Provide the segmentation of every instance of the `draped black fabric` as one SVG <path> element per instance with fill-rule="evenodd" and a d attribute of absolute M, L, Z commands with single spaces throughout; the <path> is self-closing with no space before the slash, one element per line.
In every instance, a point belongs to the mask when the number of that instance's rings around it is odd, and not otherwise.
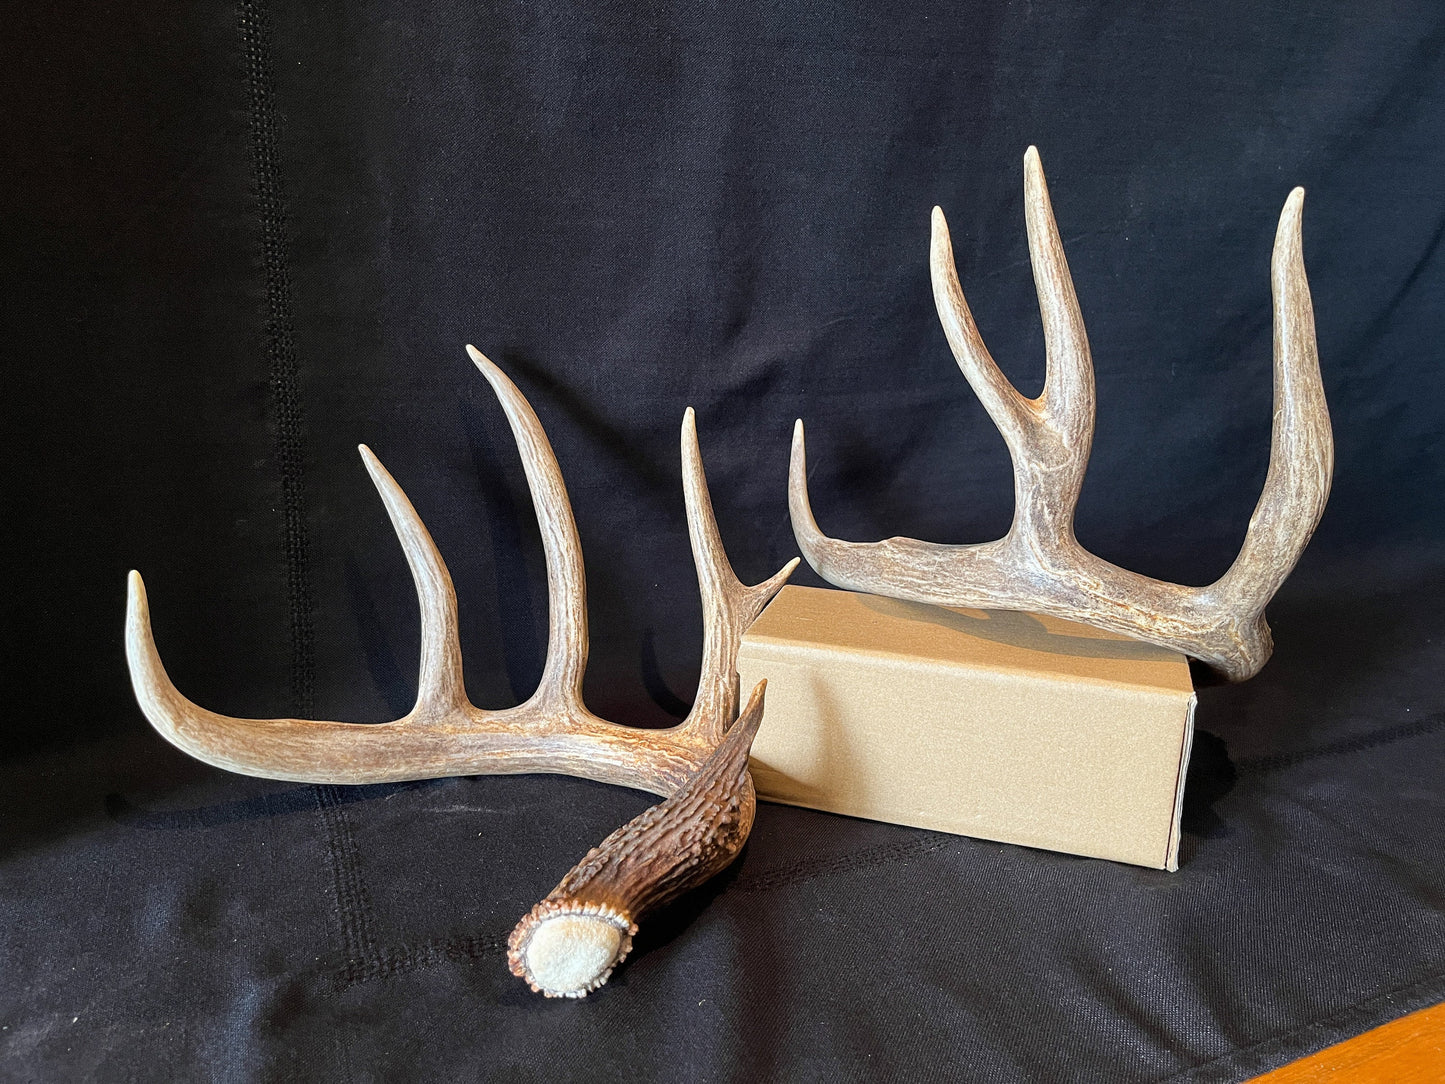
<path fill-rule="evenodd" d="M 72 2 L 12 11 L 3 41 L 5 570 L 0 797 L 0 1076 L 12 1079 L 1238 1080 L 1445 997 L 1445 709 L 1441 691 L 1445 489 L 1445 14 L 1433 3 L 926 4 L 271 4 L 84 5 Z M 593 637 L 586 696 L 600 715 L 661 726 L 685 713 L 699 669 L 702 622 L 679 488 L 678 424 L 694 405 L 722 533 L 741 577 L 759 581 L 795 554 L 784 495 L 791 421 L 807 420 L 814 511 L 834 536 L 983 542 L 1007 528 L 1012 498 L 1006 449 L 947 353 L 926 271 L 930 207 L 946 210 L 964 287 L 993 354 L 1027 395 L 1042 385 L 1042 338 L 1024 241 L 1020 161 L 1030 142 L 1039 145 L 1095 354 L 1100 412 L 1077 535 L 1101 557 L 1154 576 L 1205 584 L 1229 566 L 1264 478 L 1271 421 L 1269 248 L 1289 188 L 1305 185 L 1305 249 L 1337 442 L 1335 492 L 1314 543 L 1270 610 L 1278 653 L 1254 681 L 1202 689 L 1177 875 L 767 805 L 734 869 L 646 924 L 634 955 L 599 994 L 577 1004 L 541 1000 L 505 970 L 506 932 L 590 846 L 653 799 L 558 776 L 488 777 L 354 788 L 242 779 L 189 760 L 152 733 L 131 697 L 120 639 L 126 569 L 146 574 L 161 653 L 181 690 L 215 711 L 375 722 L 402 714 L 414 695 L 417 613 L 409 575 L 353 447 L 367 442 L 409 492 L 457 580 L 469 695 L 482 707 L 514 704 L 536 686 L 546 638 L 545 584 L 533 515 L 505 419 L 461 348 L 472 341 L 511 374 L 539 411 L 566 475 L 586 554 Z"/>

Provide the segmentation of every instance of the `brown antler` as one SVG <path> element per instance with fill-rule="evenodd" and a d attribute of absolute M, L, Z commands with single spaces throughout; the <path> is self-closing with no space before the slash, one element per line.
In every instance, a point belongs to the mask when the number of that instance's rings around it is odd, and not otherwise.
<path fill-rule="evenodd" d="M 898 537 L 875 543 L 849 543 L 824 536 L 809 505 L 802 420 L 795 427 L 789 481 L 790 515 L 800 549 L 821 576 L 838 586 L 938 605 L 1039 611 L 1127 634 L 1200 658 L 1236 681 L 1255 675 L 1273 650 L 1264 608 L 1291 571 L 1316 527 L 1328 497 L 1333 465 L 1333 441 L 1318 361 L 1310 294 L 1303 264 L 1300 228 L 1304 189 L 1293 190 L 1281 214 L 1271 263 L 1274 310 L 1274 418 L 1268 474 L 1240 553 L 1225 575 L 1208 587 L 1184 587 L 1126 571 L 1085 551 L 1074 538 L 1073 521 L 1093 435 L 1095 399 L 1090 349 L 1035 147 L 1025 154 L 1025 205 L 1030 254 L 1045 332 L 1047 376 L 1038 399 L 1023 398 L 996 366 L 978 332 L 960 287 L 943 212 L 934 208 L 931 269 L 935 300 L 945 332 L 959 366 L 1005 439 L 1014 465 L 1016 510 L 1011 527 L 1003 539 L 979 545 L 943 545 Z"/>
<path fill-rule="evenodd" d="M 358 724 L 290 719 L 254 720 L 217 715 L 189 701 L 171 684 L 155 648 L 143 583 L 137 572 L 130 573 L 126 644 L 133 685 L 142 709 L 158 731 L 176 746 L 207 763 L 244 774 L 297 781 L 356 784 L 461 775 L 552 772 L 642 789 L 673 799 L 644 814 L 599 846 L 548 898 L 547 933 L 536 937 L 537 909 L 523 920 L 536 955 L 529 967 L 526 952 L 513 953 L 513 969 L 550 996 L 581 996 L 602 983 L 628 950 L 630 936 L 611 939 L 597 924 L 634 930 L 639 915 L 720 870 L 736 855 L 751 828 L 754 798 L 745 755 L 762 714 L 762 684 L 755 690 L 733 738 L 725 740 L 739 704 L 735 660 L 742 634 L 790 575 L 797 558 L 760 586 L 747 587 L 736 578 L 721 543 L 706 483 L 691 408 L 684 415 L 681 440 L 685 504 L 704 610 L 703 666 L 694 706 L 685 720 L 671 729 L 647 730 L 610 723 L 587 711 L 581 693 L 588 648 L 585 585 L 580 543 L 560 469 L 539 420 L 519 390 L 496 366 L 469 345 L 468 352 L 501 401 L 519 448 L 542 535 L 549 583 L 549 643 L 542 679 L 535 693 L 518 707 L 497 711 L 479 710 L 466 699 L 458 638 L 456 597 L 449 573 L 425 526 L 398 485 L 366 446 L 359 449 L 400 539 L 415 581 L 421 612 L 421 662 L 416 706 L 391 724 Z M 598 895 L 598 879 L 578 875 L 620 846 L 634 850 L 640 837 L 651 862 L 622 864 Z M 712 803 L 678 803 L 683 794 L 712 794 Z"/>

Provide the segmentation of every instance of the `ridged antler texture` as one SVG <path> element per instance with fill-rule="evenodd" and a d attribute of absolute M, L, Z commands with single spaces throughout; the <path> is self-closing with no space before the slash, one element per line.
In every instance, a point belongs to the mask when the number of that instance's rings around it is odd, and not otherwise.
<path fill-rule="evenodd" d="M 1235 681 L 1257 674 L 1273 650 L 1263 610 L 1293 568 L 1319 521 L 1328 498 L 1333 466 L 1332 434 L 1318 362 L 1312 306 L 1303 263 L 1301 239 L 1302 188 L 1292 191 L 1280 217 L 1272 261 L 1274 312 L 1274 412 L 1271 453 L 1266 480 L 1239 556 L 1221 579 L 1205 587 L 1184 587 L 1126 571 L 1085 551 L 1074 537 L 1074 516 L 1091 448 L 1095 413 L 1094 380 L 1089 346 L 1037 152 L 1032 146 L 1024 158 L 1026 220 L 1032 266 L 1044 326 L 1047 372 L 1044 389 L 1036 400 L 1021 396 L 999 369 L 982 341 L 959 284 L 946 222 L 940 208 L 933 211 L 931 271 L 936 306 L 955 359 L 1008 445 L 1015 474 L 1015 515 L 1007 535 L 995 542 L 949 546 L 900 537 L 874 543 L 843 542 L 820 532 L 810 507 L 802 420 L 795 427 L 789 481 L 790 514 L 800 549 L 820 575 L 835 585 L 924 603 L 1043 612 L 1129 635 L 1199 658 Z"/>
<path fill-rule="evenodd" d="M 359 450 L 385 505 L 414 577 L 421 613 L 421 661 L 416 704 L 406 716 L 387 724 L 359 724 L 291 719 L 251 720 L 218 715 L 187 700 L 170 682 L 154 645 L 144 585 L 138 573 L 131 572 L 125 642 L 134 688 L 144 713 L 163 736 L 199 760 L 243 774 L 295 781 L 356 784 L 450 776 L 540 772 L 561 773 L 645 790 L 669 798 L 695 789 L 726 790 L 739 813 L 731 821 L 701 807 L 664 803 L 672 820 L 648 812 L 617 834 L 654 835 L 655 861 L 605 900 L 630 927 L 643 911 L 667 899 L 723 867 L 736 855 L 750 830 L 754 798 L 743 746 L 740 775 L 732 758 L 720 767 L 715 752 L 751 740 L 762 713 L 762 686 L 755 691 L 737 739 L 726 741 L 740 704 L 735 661 L 742 634 L 789 577 L 797 559 L 761 585 L 749 587 L 737 580 L 721 543 L 703 470 L 692 409 L 684 414 L 681 442 L 685 504 L 704 611 L 703 665 L 695 704 L 682 724 L 654 731 L 620 725 L 591 714 L 581 695 L 588 648 L 585 584 L 580 543 L 560 469 L 539 420 L 514 383 L 474 348 L 467 349 L 497 395 L 516 439 L 541 529 L 549 583 L 549 644 L 540 686 L 524 704 L 497 712 L 480 709 L 468 702 L 462 676 L 455 591 L 445 564 L 410 501 L 367 447 Z M 551 937 L 552 968 L 536 986 L 551 995 L 580 996 L 601 983 L 627 948 L 619 941 L 615 958 L 603 960 L 576 949 L 594 970 L 555 963 L 572 949 L 557 927 Z M 679 837 L 676 819 L 698 816 L 686 838 L 706 837 L 710 858 L 700 866 L 689 850 L 667 850 Z M 572 934 L 595 941 L 595 931 L 573 924 Z M 580 880 L 575 870 L 548 899 Z"/>

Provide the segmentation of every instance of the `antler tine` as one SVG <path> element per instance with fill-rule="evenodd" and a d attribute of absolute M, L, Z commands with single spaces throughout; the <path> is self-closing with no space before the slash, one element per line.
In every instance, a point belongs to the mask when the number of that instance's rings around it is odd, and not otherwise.
<path fill-rule="evenodd" d="M 1293 189 L 1281 212 L 1272 255 L 1273 335 L 1274 373 L 1271 454 L 1263 490 L 1251 518 L 1240 554 L 1216 587 L 1220 594 L 1260 616 L 1300 556 L 1322 516 L 1330 491 L 1334 453 L 1332 432 L 1320 369 L 1311 296 L 1303 262 L 1302 243 L 1303 188 Z"/>
<path fill-rule="evenodd" d="M 1007 539 L 966 547 L 941 545 L 898 536 L 877 542 L 854 542 L 831 537 L 821 531 L 812 513 L 807 482 L 807 467 L 803 420 L 796 420 L 791 451 L 788 490 L 789 513 L 796 542 L 811 566 L 828 582 L 847 589 L 885 594 L 916 601 L 934 601 L 936 593 L 933 582 L 939 574 L 949 575 L 961 561 L 969 569 L 957 578 L 961 581 L 993 582 L 993 569 L 1009 543 Z M 972 605 L 976 602 L 961 601 L 950 604 Z"/>
<path fill-rule="evenodd" d="M 790 454 L 788 486 L 789 513 L 795 536 L 801 550 L 815 568 L 826 558 L 827 547 L 835 541 L 821 531 L 812 510 L 808 489 L 804 423 L 801 417 L 795 421 Z"/>
<path fill-rule="evenodd" d="M 721 541 L 698 442 L 695 413 L 690 406 L 684 413 L 680 437 L 684 494 L 690 541 L 696 567 L 703 608 L 704 645 L 702 666 L 696 698 L 683 727 L 697 728 L 709 747 L 719 742 L 737 714 L 739 697 L 736 661 L 742 635 L 799 564 L 799 558 L 792 558 L 778 573 L 756 586 L 747 586 L 737 578 Z"/>
<path fill-rule="evenodd" d="M 577 529 L 562 474 L 549 441 L 533 409 L 512 381 L 474 346 L 465 347 L 471 359 L 490 384 L 504 410 L 520 454 L 541 533 L 549 584 L 549 641 L 542 679 L 528 704 L 544 711 L 557 710 L 572 716 L 584 711 L 581 694 L 589 649 L 584 565 Z"/>
<path fill-rule="evenodd" d="M 125 635 L 126 651 L 134 692 L 145 715 L 166 739 L 191 756 L 223 769 L 272 778 L 295 778 L 259 761 L 255 754 L 255 734 L 277 724 L 283 726 L 291 720 L 247 720 L 220 715 L 195 704 L 178 691 L 169 678 L 155 646 L 146 591 L 140 572 L 133 570 L 129 573 Z"/>
<path fill-rule="evenodd" d="M 415 722 L 433 722 L 467 705 L 458 632 L 458 611 L 454 587 L 448 569 L 426 527 L 399 485 L 365 444 L 358 446 L 364 464 L 383 501 L 412 573 L 420 608 L 421 656 L 416 703 L 407 720 Z"/>
<path fill-rule="evenodd" d="M 1047 425 L 1057 434 L 1079 467 L 1079 484 L 1090 453 L 1095 413 L 1094 378 L 1088 337 L 1051 204 L 1048 188 L 1037 149 L 1030 145 L 1024 157 L 1026 227 L 1046 346 L 1046 380 L 1039 400 Z"/>
<path fill-rule="evenodd" d="M 959 367 L 1013 452 L 1016 445 L 1025 440 L 1032 420 L 1026 401 L 1003 374 L 982 339 L 962 290 L 955 263 L 947 221 L 941 208 L 934 206 L 931 219 L 930 272 L 936 308 L 947 339 Z"/>

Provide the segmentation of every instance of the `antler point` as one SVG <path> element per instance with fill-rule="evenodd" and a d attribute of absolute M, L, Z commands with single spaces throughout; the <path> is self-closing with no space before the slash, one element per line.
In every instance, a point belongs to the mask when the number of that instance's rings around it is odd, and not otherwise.
<path fill-rule="evenodd" d="M 792 440 L 793 449 L 797 452 L 801 452 L 804 445 L 804 421 L 799 417 L 795 422 Z"/>
<path fill-rule="evenodd" d="M 385 471 L 377 455 L 364 443 L 358 445 L 358 451 L 368 472 L 374 481 L 378 481 L 378 471 Z"/>
<path fill-rule="evenodd" d="M 496 378 L 503 375 L 501 369 L 485 355 L 469 343 L 466 347 L 468 355 L 477 368 L 487 380 L 495 386 Z"/>
<path fill-rule="evenodd" d="M 680 435 L 685 477 L 692 468 L 689 464 L 696 464 L 696 469 L 701 470 L 701 455 L 694 408 L 689 406 L 685 409 L 680 431 Z"/>

